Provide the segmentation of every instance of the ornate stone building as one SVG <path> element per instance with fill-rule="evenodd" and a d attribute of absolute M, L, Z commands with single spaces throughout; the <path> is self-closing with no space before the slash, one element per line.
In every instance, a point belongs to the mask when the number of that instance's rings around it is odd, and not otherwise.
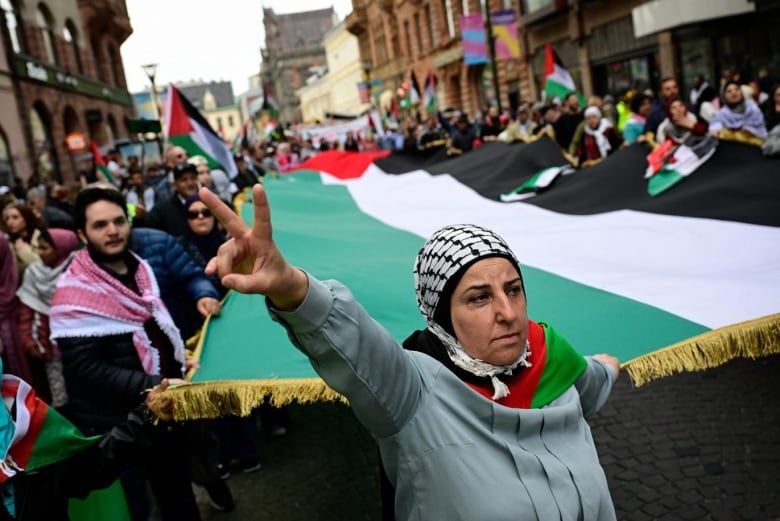
<path fill-rule="evenodd" d="M 429 71 L 434 71 L 438 80 L 439 107 L 451 106 L 472 113 L 495 99 L 490 68 L 484 65 L 468 66 L 464 64 L 460 22 L 460 16 L 482 12 L 480 0 L 353 0 L 353 11 L 347 18 L 347 28 L 358 37 L 362 59 L 366 65 L 365 69 L 371 79 L 381 80 L 383 93 L 392 95 L 413 70 L 422 90 Z M 497 66 L 502 106 L 516 105 L 527 66 L 523 60 L 515 61 L 499 61 Z M 487 0 L 491 12 L 516 8 L 516 2 L 505 0 Z"/>
<path fill-rule="evenodd" d="M 331 8 L 287 14 L 277 14 L 271 9 L 263 8 L 263 21 L 265 32 L 265 47 L 262 51 L 261 77 L 265 85 L 269 87 L 279 106 L 279 120 L 284 123 L 293 123 L 300 122 L 302 117 L 298 98 L 294 92 L 305 85 L 306 80 L 311 74 L 311 69 L 325 66 L 325 53 L 322 44 L 323 37 L 338 23 L 335 11 Z"/>
<path fill-rule="evenodd" d="M 743 77 L 758 77 L 763 69 L 774 82 L 780 80 L 780 40 L 774 34 L 780 20 L 780 0 L 554 0 L 483 0 L 491 12 L 513 10 L 517 16 L 521 54 L 520 59 L 497 61 L 499 99 L 502 107 L 515 107 L 520 100 L 540 99 L 543 82 L 546 44 L 550 42 L 584 94 L 617 94 L 624 88 L 657 88 L 663 76 L 676 76 L 687 94 L 693 74 L 702 74 L 713 83 L 725 69 L 740 71 Z M 451 106 L 472 113 L 496 101 L 490 66 L 466 66 L 463 61 L 460 19 L 462 15 L 482 12 L 481 0 L 353 0 L 353 10 L 346 20 L 347 29 L 357 36 L 365 75 L 380 81 L 385 94 L 392 97 L 413 70 L 422 87 L 429 71 L 434 70 L 438 78 L 439 107 Z"/>
<path fill-rule="evenodd" d="M 3 65 L 0 69 L 0 131 L 5 138 L 10 160 L 10 174 L 24 178 L 37 174 L 45 180 L 68 182 L 77 179 L 77 170 L 91 166 L 85 153 L 71 153 L 66 146 L 66 135 L 79 133 L 103 146 L 127 135 L 125 120 L 133 116 L 132 98 L 127 90 L 119 47 L 132 32 L 124 0 L 63 0 L 33 3 L 14 0 L 0 0 L 4 15 L 2 34 Z M 13 92 L 15 104 L 11 102 L 8 92 Z"/>

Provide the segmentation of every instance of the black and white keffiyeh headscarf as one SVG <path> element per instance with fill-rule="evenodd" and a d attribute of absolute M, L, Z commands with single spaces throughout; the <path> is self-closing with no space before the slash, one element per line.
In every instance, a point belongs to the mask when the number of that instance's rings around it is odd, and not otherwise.
<path fill-rule="evenodd" d="M 441 341 L 447 350 L 447 354 L 454 365 L 478 377 L 490 377 L 494 390 L 493 399 L 501 399 L 509 394 L 507 386 L 498 379 L 498 375 L 509 375 L 519 366 L 530 367 L 528 343 L 516 362 L 507 366 L 499 366 L 474 358 L 467 354 L 454 335 L 449 312 L 449 300 L 460 279 L 469 267 L 479 260 L 491 257 L 503 257 L 510 261 L 522 277 L 519 262 L 505 241 L 492 231 L 475 225 L 461 224 L 447 226 L 434 233 L 425 243 L 417 256 L 414 268 L 414 275 L 418 307 L 426 321 L 427 329 Z"/>

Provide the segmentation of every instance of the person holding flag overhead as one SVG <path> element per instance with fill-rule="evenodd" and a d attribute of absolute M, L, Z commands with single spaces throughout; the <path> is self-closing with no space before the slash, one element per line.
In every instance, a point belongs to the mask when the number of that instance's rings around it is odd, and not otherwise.
<path fill-rule="evenodd" d="M 401 347 L 386 329 L 371 318 L 346 287 L 335 281 L 322 282 L 287 262 L 272 238 L 270 211 L 264 187 L 253 187 L 254 217 L 252 228 L 207 189 L 200 192 L 201 199 L 223 223 L 231 237 L 208 264 L 205 272 L 219 275 L 223 285 L 241 292 L 265 295 L 269 314 L 285 327 L 293 344 L 309 357 L 315 370 L 330 386 L 347 397 L 358 419 L 375 437 L 388 478 L 395 489 L 395 520 L 552 519 L 615 520 L 616 516 L 590 430 L 584 418 L 603 406 L 620 369 L 617 359 L 607 355 L 581 356 L 549 325 L 529 320 L 525 288 L 519 262 L 504 240 L 493 232 L 475 225 L 452 225 L 439 230 L 424 243 L 415 260 L 414 274 L 418 306 L 426 322 L 426 330 L 413 332 Z"/>

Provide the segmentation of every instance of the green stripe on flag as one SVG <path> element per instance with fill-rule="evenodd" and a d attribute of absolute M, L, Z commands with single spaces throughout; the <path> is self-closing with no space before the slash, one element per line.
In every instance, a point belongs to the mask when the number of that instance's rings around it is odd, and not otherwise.
<path fill-rule="evenodd" d="M 320 279 L 337 279 L 349 287 L 369 313 L 399 341 L 424 325 L 416 305 L 412 272 L 413 261 L 425 239 L 414 234 L 388 226 L 362 212 L 344 185 L 322 185 L 316 173 L 298 173 L 264 181 L 271 207 L 275 240 L 288 260 Z M 580 353 L 589 354 L 606 352 L 627 360 L 709 330 L 705 327 L 657 308 L 573 281 L 540 269 L 524 267 L 523 274 L 527 290 L 530 318 L 550 323 Z M 221 315 L 212 319 L 204 343 L 200 369 L 195 376 L 195 381 L 230 379 L 306 378 L 316 376 L 306 358 L 291 345 L 283 328 L 268 317 L 262 296 L 231 294 Z M 252 223 L 252 205 L 246 203 L 243 214 L 246 223 Z"/>
<path fill-rule="evenodd" d="M 208 166 L 213 169 L 219 169 L 224 170 L 226 167 L 217 162 L 215 158 L 204 150 L 192 137 L 190 134 L 185 134 L 181 135 L 173 136 L 168 137 L 171 144 L 183 148 L 187 153 L 188 157 L 201 156 L 205 158 L 208 162 Z"/>
<path fill-rule="evenodd" d="M 98 164 L 97 166 L 100 171 L 107 181 L 113 183 L 115 182 L 114 178 L 111 172 L 108 168 L 107 166 Z"/>

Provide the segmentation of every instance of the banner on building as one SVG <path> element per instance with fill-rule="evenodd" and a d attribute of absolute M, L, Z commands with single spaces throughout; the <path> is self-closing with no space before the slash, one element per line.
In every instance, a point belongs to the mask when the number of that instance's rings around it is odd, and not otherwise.
<path fill-rule="evenodd" d="M 488 49 L 485 34 L 484 21 L 482 13 L 461 16 L 460 20 L 462 32 L 462 37 L 464 60 L 465 65 L 473 65 L 486 64 L 488 60 Z"/>
<path fill-rule="evenodd" d="M 516 59 L 520 58 L 521 50 L 519 39 L 515 12 L 512 10 L 503 10 L 492 13 L 491 18 L 495 49 L 495 56 L 496 60 L 509 59 Z"/>

